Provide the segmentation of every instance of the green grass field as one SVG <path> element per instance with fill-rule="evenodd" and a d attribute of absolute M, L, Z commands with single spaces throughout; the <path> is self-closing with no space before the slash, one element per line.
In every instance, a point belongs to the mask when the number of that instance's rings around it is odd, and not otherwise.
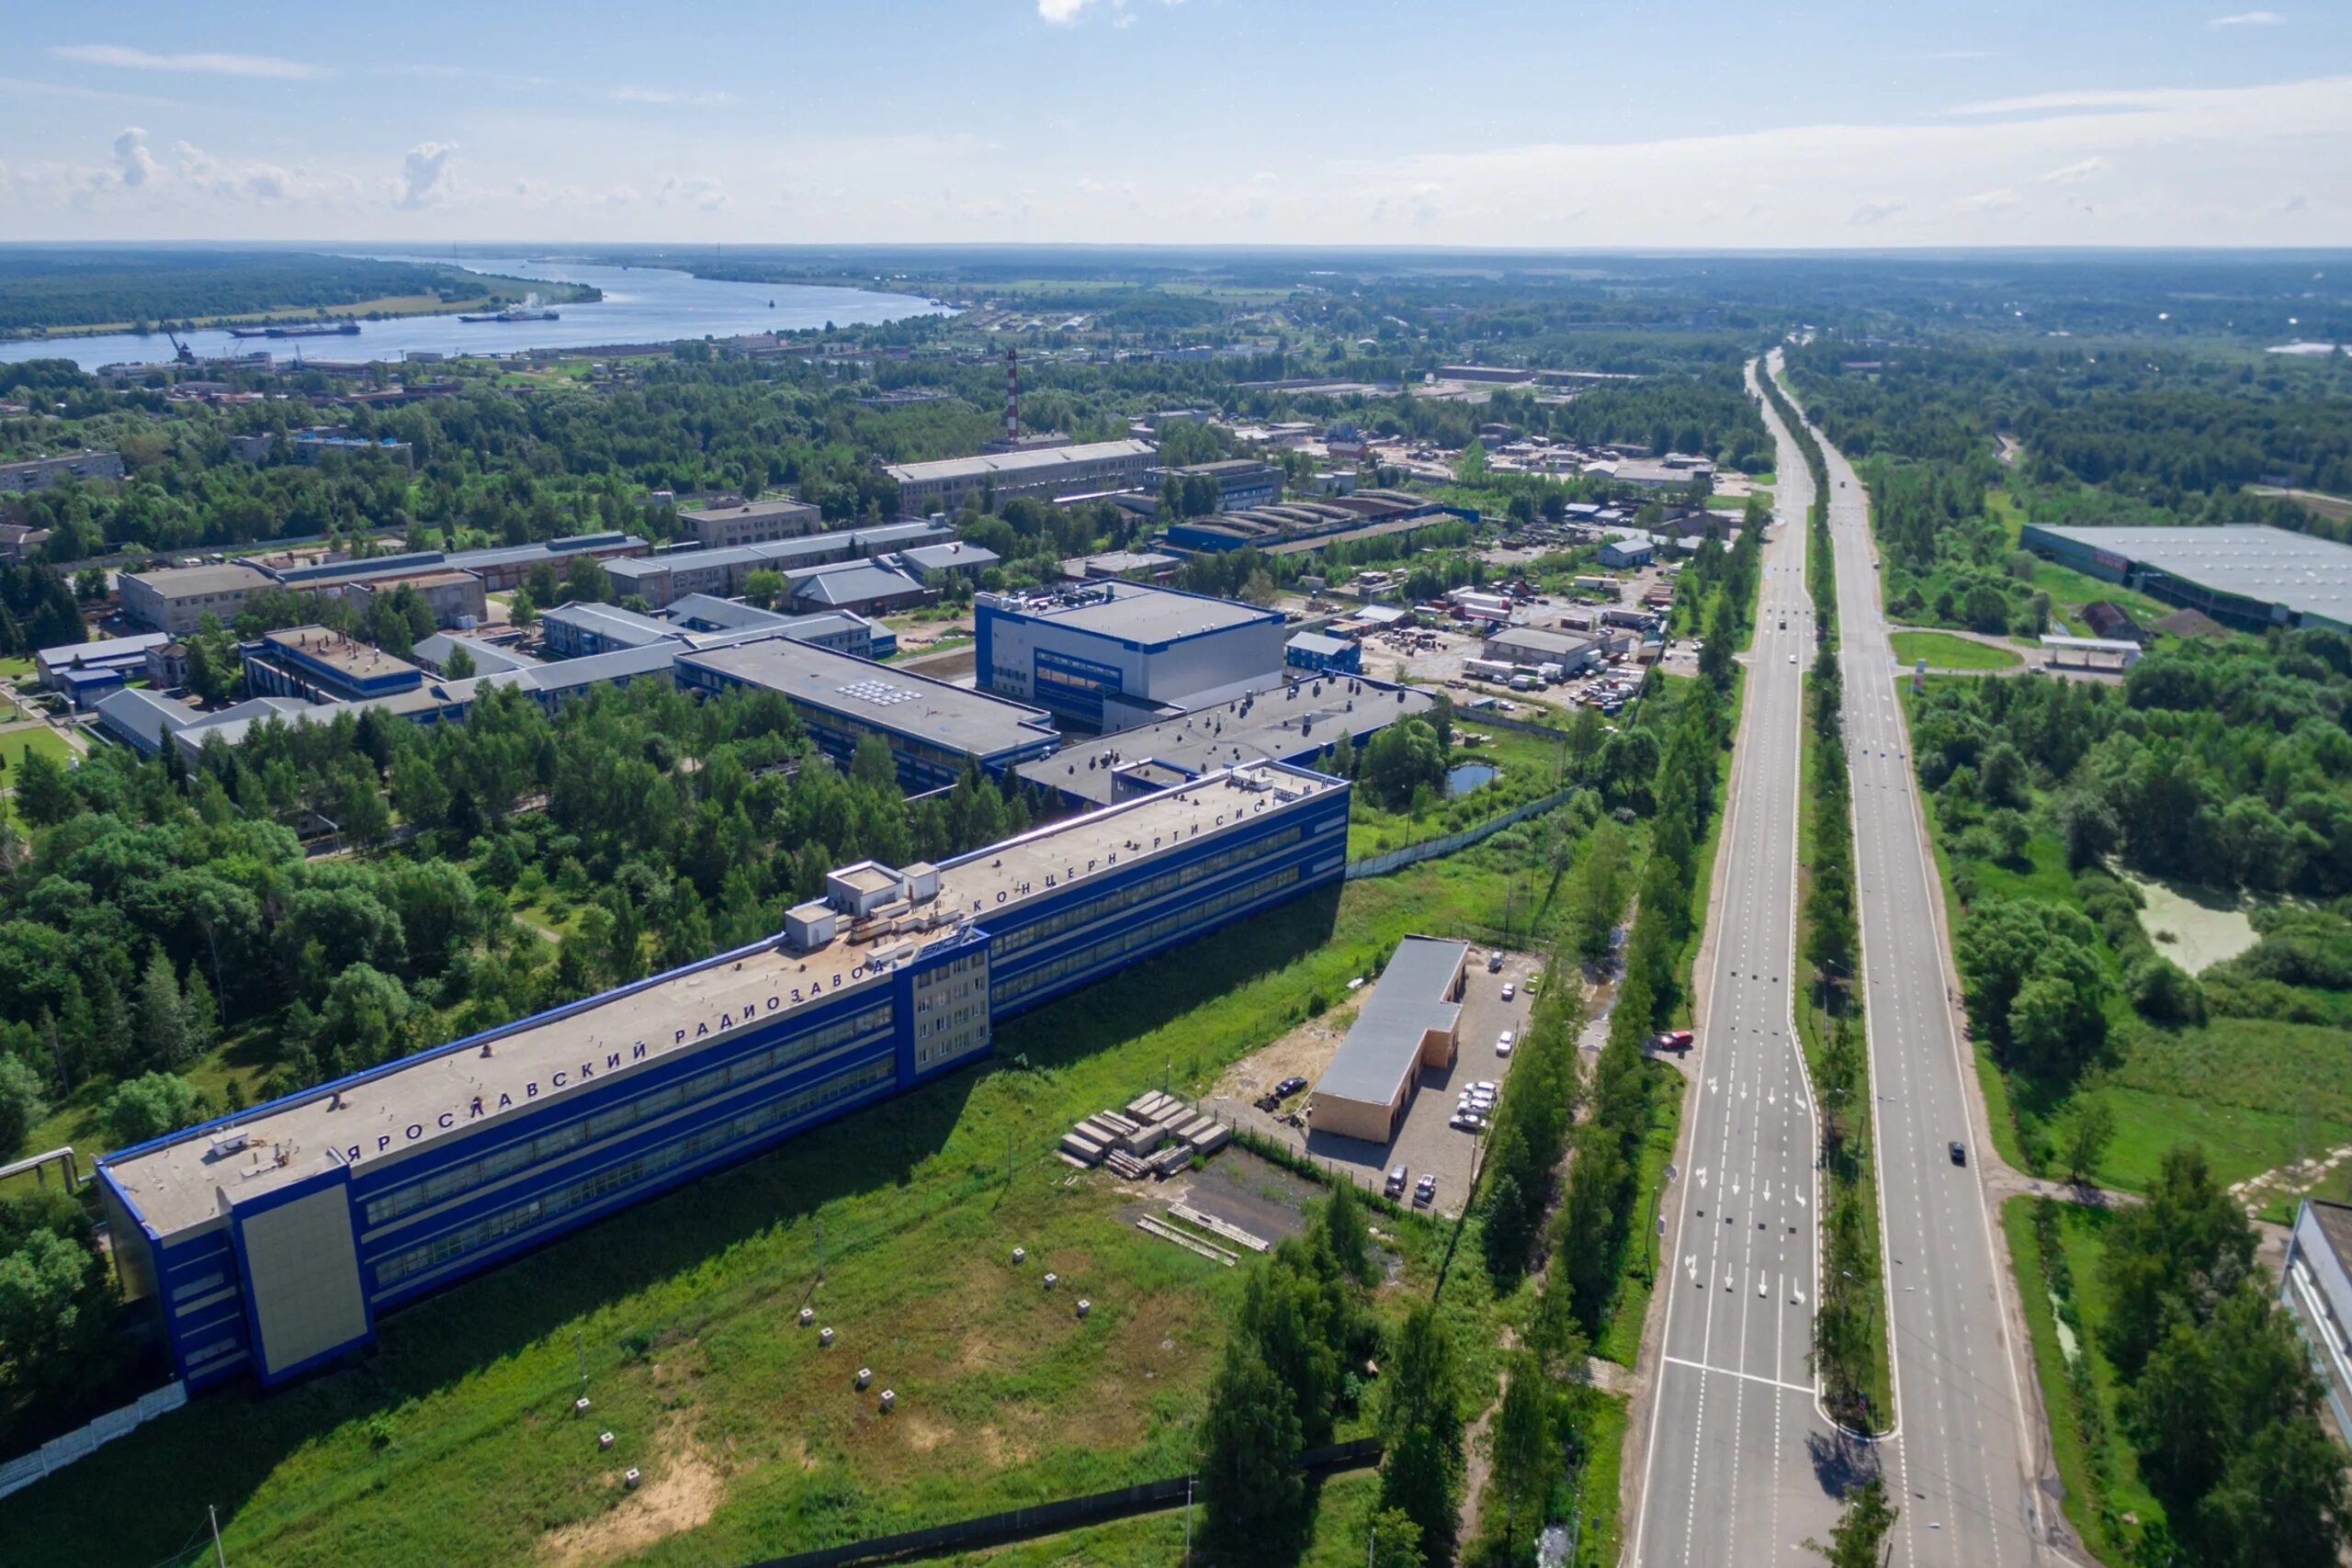
<path fill-rule="evenodd" d="M 914 1527 L 1181 1472 L 1239 1276 L 1135 1230 L 1132 1188 L 1073 1174 L 1046 1155 L 1072 1118 L 1162 1083 L 1204 1087 L 1223 1064 L 1288 1030 L 1404 934 L 1499 922 L 1510 854 L 1485 847 L 1302 900 L 1138 966 L 1133 976 L 1012 1021 L 998 1032 L 994 1059 L 622 1214 L 387 1320 L 379 1347 L 358 1362 L 269 1396 L 227 1389 L 133 1433 L 0 1512 L 0 1561 L 149 1563 L 180 1547 L 216 1503 L 231 1560 L 278 1563 L 500 1562 L 547 1553 L 561 1561 L 732 1564 L 778 1551 Z M 1492 1358 L 1496 1335 L 1480 1270 L 1457 1269 L 1447 1306 L 1463 1316 L 1473 1367 Z M 1425 1288 L 1444 1239 L 1434 1224 L 1404 1224 L 1404 1289 Z M 885 1420 L 849 1387 L 860 1363 L 899 1392 L 900 1409 Z M 841 1334 L 831 1352 L 792 1325 L 806 1300 Z M 595 1409 L 587 1423 L 569 1417 L 583 1353 Z M 632 1463 L 647 1472 L 647 1487 L 625 1502 L 613 1478 Z M 1069 1288 L 1048 1296 L 1035 1280 L 1050 1268 Z M 1096 1304 L 1082 1325 L 1069 1307 L 1082 1293 Z M 825 1282 L 817 1285 L 818 1225 L 824 1227 Z M 1027 1271 L 1008 1263 L 1014 1244 L 1031 1249 Z M 593 1434 L 606 1427 L 618 1442 L 599 1455 Z"/>
<path fill-rule="evenodd" d="M 2081 1327 L 2075 1348 L 2088 1358 L 2105 1440 L 2088 1446 L 2075 1410 L 2065 1355 L 2032 1216 L 2034 1199 L 2016 1198 L 2002 1205 L 2001 1220 L 2015 1265 L 2056 1461 L 2066 1492 L 2062 1506 L 2066 1517 L 2102 1562 L 2120 1568 L 2131 1559 L 2131 1528 L 2122 1517 L 2130 1513 L 2144 1524 L 2161 1520 L 2162 1509 L 2142 1483 L 2129 1445 L 2116 1438 L 2116 1371 L 2098 1345 L 2098 1335 L 2109 1304 L 2097 1270 L 2109 1213 L 2059 1203 L 2059 1240 L 2072 1278 L 2075 1305 Z"/>
<path fill-rule="evenodd" d="M 1627 1256 L 1611 1317 L 1592 1353 L 1631 1370 L 1636 1362 L 1645 1319 L 1654 1288 L 1657 1268 L 1653 1195 L 1662 1192 L 1666 1165 L 1670 1162 L 1677 1136 L 1687 1082 L 1677 1068 L 1661 1061 L 1647 1065 L 1656 1083 L 1652 1101 L 1650 1128 L 1643 1145 L 1636 1179 L 1639 1210 L 1627 1246 Z"/>
<path fill-rule="evenodd" d="M 1906 667 L 1924 657 L 1931 669 L 1963 671 L 1993 671 L 2017 668 L 2024 661 L 2018 652 L 1939 631 L 1897 631 L 1890 638 L 1894 656 Z"/>
<path fill-rule="evenodd" d="M 44 724 L 40 727 L 0 731 L 0 762 L 5 762 L 5 771 L 0 771 L 0 785 L 13 786 L 16 781 L 14 777 L 27 751 L 38 750 L 61 763 L 69 763 L 74 754 L 64 739 Z"/>

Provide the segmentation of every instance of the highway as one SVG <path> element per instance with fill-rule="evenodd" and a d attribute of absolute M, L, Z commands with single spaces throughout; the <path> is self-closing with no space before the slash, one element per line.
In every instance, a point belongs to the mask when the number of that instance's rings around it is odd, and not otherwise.
<path fill-rule="evenodd" d="M 1898 1432 L 1879 1448 L 1892 1498 L 1900 1505 L 1893 1562 L 2009 1568 L 2039 1561 L 2040 1504 L 2005 1292 L 2009 1291 L 1980 1178 L 1981 1156 L 1989 1154 L 1952 1006 L 1941 897 L 1926 843 L 1895 668 L 1881 600 L 1865 491 L 1842 455 L 1822 441 L 1829 478 L 1849 755 L 1854 807 L 1867 1032 L 1877 1114 L 1878 1174 Z M 1964 1166 L 1950 1156 L 1953 1141 L 1964 1145 Z"/>
<path fill-rule="evenodd" d="M 1642 1565 L 1749 1565 L 1817 1561 L 1799 1545 L 1808 1535 L 1826 1540 L 1838 1511 L 1824 1479 L 1858 1450 L 1838 1442 L 1821 1412 L 1808 1362 L 1817 1288 L 1815 1133 L 1811 1097 L 1792 1021 L 1798 993 L 1794 945 L 1802 675 L 1815 648 L 1803 565 L 1811 481 L 1792 441 L 1778 429 L 1776 525 L 1764 550 L 1764 572 L 1718 873 L 1712 956 L 1694 982 L 1701 995 L 1679 1173 L 1659 1203 L 1667 1224 L 1657 1290 L 1666 1295 L 1661 1353 L 1655 1362 L 1632 1559 Z"/>

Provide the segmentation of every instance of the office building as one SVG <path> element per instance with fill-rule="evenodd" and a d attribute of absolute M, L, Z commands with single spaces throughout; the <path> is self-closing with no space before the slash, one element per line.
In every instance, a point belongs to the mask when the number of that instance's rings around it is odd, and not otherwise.
<path fill-rule="evenodd" d="M 1415 935 L 1402 940 L 1313 1090 L 1314 1127 L 1318 1134 L 1332 1134 L 1385 1145 L 1393 1140 L 1416 1093 L 1424 1068 L 1449 1068 L 1456 1057 L 1468 944 Z"/>
<path fill-rule="evenodd" d="M 407 588 L 425 604 L 437 626 L 473 627 L 487 618 L 487 599 L 483 579 L 471 571 L 445 568 L 435 568 L 411 573 L 374 578 L 351 583 L 338 592 L 365 610 L 376 595 Z"/>
<path fill-rule="evenodd" d="M 1046 500 L 1081 492 L 1138 488 L 1144 484 L 1157 449 L 1152 441 L 1131 439 L 1023 449 L 967 457 L 887 466 L 886 472 L 899 487 L 900 509 L 912 514 L 956 513 L 967 499 L 995 505 L 1020 495 Z"/>
<path fill-rule="evenodd" d="M 232 624 L 248 598 L 278 583 L 269 574 L 242 561 L 158 570 L 138 574 L 123 572 L 117 576 L 118 590 L 125 615 L 134 622 L 177 638 L 198 630 L 206 614 L 215 615 L 223 625 Z"/>
<path fill-rule="evenodd" d="M 358 703 L 415 690 L 423 683 L 424 673 L 416 665 L 322 626 L 307 626 L 266 633 L 257 642 L 241 646 L 247 691 L 254 696 L 287 696 L 310 703 Z"/>
<path fill-rule="evenodd" d="M 96 1179 L 127 1300 L 158 1318 L 176 1370 L 192 1392 L 248 1376 L 273 1386 L 373 1342 L 393 1310 L 639 1201 L 986 1057 L 999 1021 L 1342 876 L 1349 794 L 1344 781 L 1260 767 L 1062 821 L 935 866 L 848 865 L 828 876 L 825 898 L 792 909 L 783 935 L 102 1157 Z"/>
<path fill-rule="evenodd" d="M 1287 632 L 1280 611 L 1122 580 L 1109 580 L 1080 587 L 1025 594 L 981 594 L 977 597 L 976 679 L 1001 695 L 1038 705 L 1080 725 L 1113 731 L 1193 705 L 1220 694 L 1273 683 L 1283 667 Z"/>
<path fill-rule="evenodd" d="M 861 738 L 876 735 L 889 746 L 902 784 L 910 794 L 951 785 L 973 761 L 998 776 L 1053 752 L 1058 741 L 1048 715 L 1037 708 L 784 637 L 774 637 L 679 655 L 674 676 L 681 688 L 707 694 L 742 686 L 775 692 L 787 699 L 820 751 L 846 768 Z"/>
<path fill-rule="evenodd" d="M 413 465 L 413 444 L 390 437 L 371 439 L 352 434 L 344 427 L 320 426 L 285 434 L 286 454 L 295 461 L 312 466 L 328 454 L 354 457 L 377 454 L 405 467 Z M 274 432 L 230 436 L 229 445 L 232 454 L 247 462 L 265 462 L 273 455 L 278 437 Z"/>
<path fill-rule="evenodd" d="M 1362 674 L 1362 651 L 1359 644 L 1348 638 L 1310 632 L 1302 632 L 1291 637 L 1284 647 L 1285 668 L 1318 673 Z"/>
<path fill-rule="evenodd" d="M 0 493 L 23 493 L 45 490 L 70 479 L 93 480 L 119 480 L 124 477 L 124 466 L 119 452 L 108 450 L 85 450 L 74 454 L 0 464 Z"/>
<path fill-rule="evenodd" d="M 730 497 L 712 506 L 681 511 L 677 514 L 682 531 L 707 550 L 764 543 L 817 533 L 825 525 L 819 507 L 794 500 L 783 499 L 745 501 Z"/>
<path fill-rule="evenodd" d="M 2256 525 L 2118 527 L 2026 525 L 2020 529 L 2020 544 L 2026 549 L 2102 581 L 2120 583 L 2243 631 L 2261 632 L 2272 626 L 2310 626 L 2352 633 L 2352 547 L 2308 534 Z"/>
<path fill-rule="evenodd" d="M 1574 673 L 1600 662 L 1600 644 L 1598 637 L 1521 626 L 1506 626 L 1495 628 L 1487 635 L 1483 652 L 1486 660 L 1534 668 L 1555 663 L 1566 673 Z"/>
<path fill-rule="evenodd" d="M 68 677 L 77 671 L 116 670 L 124 675 L 143 674 L 150 651 L 173 640 L 163 633 L 149 633 L 38 649 L 33 659 L 39 684 L 45 689 L 67 693 L 70 689 Z"/>

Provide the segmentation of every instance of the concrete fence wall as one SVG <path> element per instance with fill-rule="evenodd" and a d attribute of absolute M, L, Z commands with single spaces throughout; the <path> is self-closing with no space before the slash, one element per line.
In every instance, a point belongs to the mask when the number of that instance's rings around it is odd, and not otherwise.
<path fill-rule="evenodd" d="M 21 1457 L 0 1465 L 0 1497 L 6 1497 L 28 1486 L 94 1451 L 97 1447 L 129 1434 L 148 1420 L 187 1404 L 186 1386 L 177 1381 L 141 1397 L 133 1404 L 107 1413 Z"/>
<path fill-rule="evenodd" d="M 1349 881 L 1385 874 L 1429 859 L 1444 856 L 1479 842 L 1510 826 L 1553 809 L 1570 799 L 1581 785 L 1557 791 L 1460 831 L 1348 863 L 1344 878 Z"/>

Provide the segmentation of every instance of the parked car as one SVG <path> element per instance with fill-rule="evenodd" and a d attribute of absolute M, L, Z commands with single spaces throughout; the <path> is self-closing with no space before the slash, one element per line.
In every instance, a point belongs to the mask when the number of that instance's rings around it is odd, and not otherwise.
<path fill-rule="evenodd" d="M 1487 967 L 1489 973 L 1498 973 L 1503 965 L 1503 954 L 1498 951 L 1489 954 Z"/>
<path fill-rule="evenodd" d="M 1415 1187 L 1414 1199 L 1416 1205 L 1426 1206 L 1433 1201 L 1436 1189 L 1436 1177 L 1430 1173 L 1423 1173 Z"/>
<path fill-rule="evenodd" d="M 1482 1132 L 1486 1125 L 1485 1119 L 1472 1111 L 1458 1111 L 1450 1121 L 1450 1126 L 1457 1130 L 1474 1133 Z"/>
<path fill-rule="evenodd" d="M 1514 1000 L 1516 994 L 1516 987 L 1514 983 L 1506 981 L 1501 988 L 1500 997 L 1501 1000 L 1507 1003 Z"/>
<path fill-rule="evenodd" d="M 1506 1030 L 1500 1032 L 1496 1043 L 1496 1054 L 1500 1057 L 1509 1057 L 1512 1053 L 1515 1043 L 1515 1031 Z"/>
<path fill-rule="evenodd" d="M 1403 1196 L 1408 1181 L 1408 1171 L 1406 1166 L 1400 1165 L 1391 1168 L 1387 1175 L 1384 1190 L 1386 1196 L 1392 1199 Z"/>
<path fill-rule="evenodd" d="M 1302 1077 L 1294 1076 L 1282 1080 L 1276 1087 L 1273 1092 L 1276 1098 L 1285 1098 L 1305 1089 L 1308 1087 L 1308 1080 Z"/>
<path fill-rule="evenodd" d="M 1687 1030 L 1666 1031 L 1657 1035 L 1653 1042 L 1653 1049 L 1659 1052 L 1687 1053 L 1695 1042 L 1692 1032 Z"/>

